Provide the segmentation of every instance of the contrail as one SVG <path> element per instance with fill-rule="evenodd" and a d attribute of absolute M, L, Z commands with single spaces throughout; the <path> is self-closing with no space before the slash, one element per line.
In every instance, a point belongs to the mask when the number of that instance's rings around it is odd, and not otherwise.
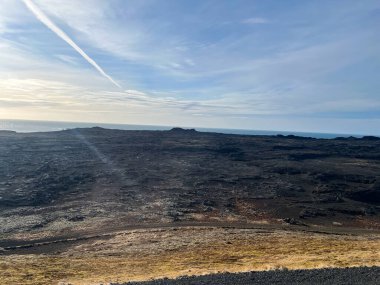
<path fill-rule="evenodd" d="M 120 88 L 122 87 L 110 76 L 91 58 L 72 40 L 68 35 L 52 22 L 45 13 L 30 0 L 22 0 L 27 7 L 36 17 L 40 21 L 56 34 L 58 36 L 62 39 L 78 52 L 79 54 L 105 77 L 111 81 L 115 85 Z"/>

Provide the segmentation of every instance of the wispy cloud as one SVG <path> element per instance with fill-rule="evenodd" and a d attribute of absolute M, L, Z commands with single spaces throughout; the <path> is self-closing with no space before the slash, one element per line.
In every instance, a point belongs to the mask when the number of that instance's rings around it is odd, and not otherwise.
<path fill-rule="evenodd" d="M 268 19 L 260 17 L 253 17 L 246 19 L 242 21 L 245 24 L 265 24 L 271 22 Z"/>
<path fill-rule="evenodd" d="M 51 21 L 47 15 L 40 9 L 30 0 L 22 0 L 27 7 L 36 17 L 40 21 L 62 39 L 67 43 L 76 51 L 102 75 L 112 82 L 117 87 L 121 88 L 121 86 L 110 76 L 90 57 L 63 31 L 55 24 Z"/>
<path fill-rule="evenodd" d="M 379 24 L 379 1 L 369 0 L 364 3 L 353 0 L 343 7 L 337 1 L 321 0 L 316 4 L 300 1 L 290 6 L 285 3 L 255 3 L 249 0 L 242 0 L 232 4 L 230 0 L 220 0 L 217 5 L 211 0 L 197 1 L 197 5 L 189 5 L 185 0 L 175 4 L 171 1 L 35 0 L 0 0 L 0 22 L 0 117 L 53 120 L 115 122 L 123 123 L 229 127 L 265 129 L 311 130 L 322 131 L 321 126 L 328 126 L 342 132 L 346 125 L 369 133 L 379 119 L 380 109 L 378 92 L 380 85 L 378 78 L 380 42 L 376 28 Z M 108 83 L 113 79 L 103 73 L 86 58 L 87 53 L 119 82 L 123 82 L 130 90 L 118 90 Z M 95 67 L 87 68 L 81 63 L 82 59 L 72 54 L 73 48 Z M 341 119 L 335 124 L 319 120 L 328 115 L 330 120 Z M 100 58 L 106 59 L 107 67 L 101 64 Z M 73 41 L 77 39 L 86 54 Z M 348 123 L 350 118 L 355 118 L 355 123 Z"/>

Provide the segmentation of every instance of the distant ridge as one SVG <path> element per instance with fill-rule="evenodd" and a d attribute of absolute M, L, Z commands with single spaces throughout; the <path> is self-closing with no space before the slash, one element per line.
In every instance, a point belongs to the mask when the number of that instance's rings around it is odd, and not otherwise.
<path fill-rule="evenodd" d="M 77 127 L 66 128 L 59 130 L 45 130 L 33 132 L 25 132 L 28 133 L 37 133 L 44 134 L 62 132 L 76 132 L 76 131 L 96 134 L 97 133 L 113 131 L 120 131 L 124 132 L 133 131 L 155 132 L 157 131 L 168 132 L 174 134 L 193 134 L 210 133 L 222 135 L 254 136 L 276 137 L 280 139 L 307 140 L 324 139 L 342 141 L 358 141 L 362 140 L 367 141 L 379 141 L 380 137 L 376 136 L 348 136 L 346 137 L 337 135 L 336 137 L 324 137 L 288 134 L 277 134 L 269 132 L 267 133 L 256 132 L 238 133 L 231 133 L 225 132 L 221 129 L 202 129 L 198 130 L 193 128 L 188 129 L 179 127 L 174 127 L 170 129 L 151 129 L 137 128 L 131 129 L 113 128 L 109 126 L 91 126 Z M 21 131 L 5 130 L 0 130 L 0 135 L 7 135 L 26 134 Z"/>
<path fill-rule="evenodd" d="M 374 136 L 364 136 L 360 138 L 361 137 L 348 136 L 350 137 L 337 137 L 334 139 L 339 140 L 364 140 L 375 141 L 380 140 L 380 137 Z"/>
<path fill-rule="evenodd" d="M 192 128 L 193 129 L 186 129 L 178 127 L 175 127 L 171 129 L 170 132 L 179 133 L 194 133 L 198 132 L 196 130 Z"/>
<path fill-rule="evenodd" d="M 0 130 L 0 135 L 5 135 L 16 134 L 17 132 L 9 130 Z"/>
<path fill-rule="evenodd" d="M 327 139 L 344 138 L 352 136 L 352 138 L 361 138 L 365 136 L 369 137 L 376 136 L 376 134 L 354 134 L 332 133 L 309 132 L 291 131 L 267 130 L 239 129 L 210 128 L 206 127 L 189 127 L 189 129 L 183 127 L 173 128 L 173 126 L 145 125 L 120 124 L 100 123 L 67 122 L 47 121 L 17 120 L 12 120 L 0 119 L 0 130 L 6 130 L 15 131 L 18 133 L 32 133 L 53 132 L 67 130 L 91 128 L 97 126 L 100 128 L 118 130 L 131 130 L 140 131 L 144 130 L 157 131 L 170 131 L 170 130 L 186 132 L 194 130 L 198 132 L 208 132 L 224 134 L 246 135 L 269 136 L 283 135 L 285 138 L 289 135 L 294 135 L 295 137 Z"/>

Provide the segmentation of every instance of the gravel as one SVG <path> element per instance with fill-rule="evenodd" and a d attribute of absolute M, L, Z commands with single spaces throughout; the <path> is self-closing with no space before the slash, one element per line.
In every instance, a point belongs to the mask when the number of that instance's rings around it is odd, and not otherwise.
<path fill-rule="evenodd" d="M 380 267 L 358 267 L 356 268 L 344 268 L 305 270 L 279 270 L 260 272 L 255 272 L 239 273 L 235 274 L 231 273 L 215 274 L 211 275 L 182 277 L 174 280 L 166 279 L 162 279 L 153 281 L 141 282 L 134 282 L 124 283 L 124 285 L 201 285 L 205 284 L 210 285 L 236 285 L 240 284 L 244 285 L 253 284 L 348 284 L 364 284 L 368 285 L 375 284 L 380 284 Z"/>

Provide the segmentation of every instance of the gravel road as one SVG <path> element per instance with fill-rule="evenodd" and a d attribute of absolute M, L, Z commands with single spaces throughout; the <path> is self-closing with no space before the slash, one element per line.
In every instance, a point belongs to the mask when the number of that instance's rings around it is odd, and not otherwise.
<path fill-rule="evenodd" d="M 207 285 L 211 285 L 216 284 L 220 285 L 257 284 L 337 284 L 364 284 L 368 285 L 375 284 L 379 284 L 380 276 L 380 267 L 361 267 L 357 268 L 329 269 L 305 270 L 281 270 L 261 272 L 253 272 L 234 274 L 229 273 L 192 277 L 183 277 L 175 280 L 165 279 L 143 282 L 136 282 L 124 283 L 124 285 Z"/>

